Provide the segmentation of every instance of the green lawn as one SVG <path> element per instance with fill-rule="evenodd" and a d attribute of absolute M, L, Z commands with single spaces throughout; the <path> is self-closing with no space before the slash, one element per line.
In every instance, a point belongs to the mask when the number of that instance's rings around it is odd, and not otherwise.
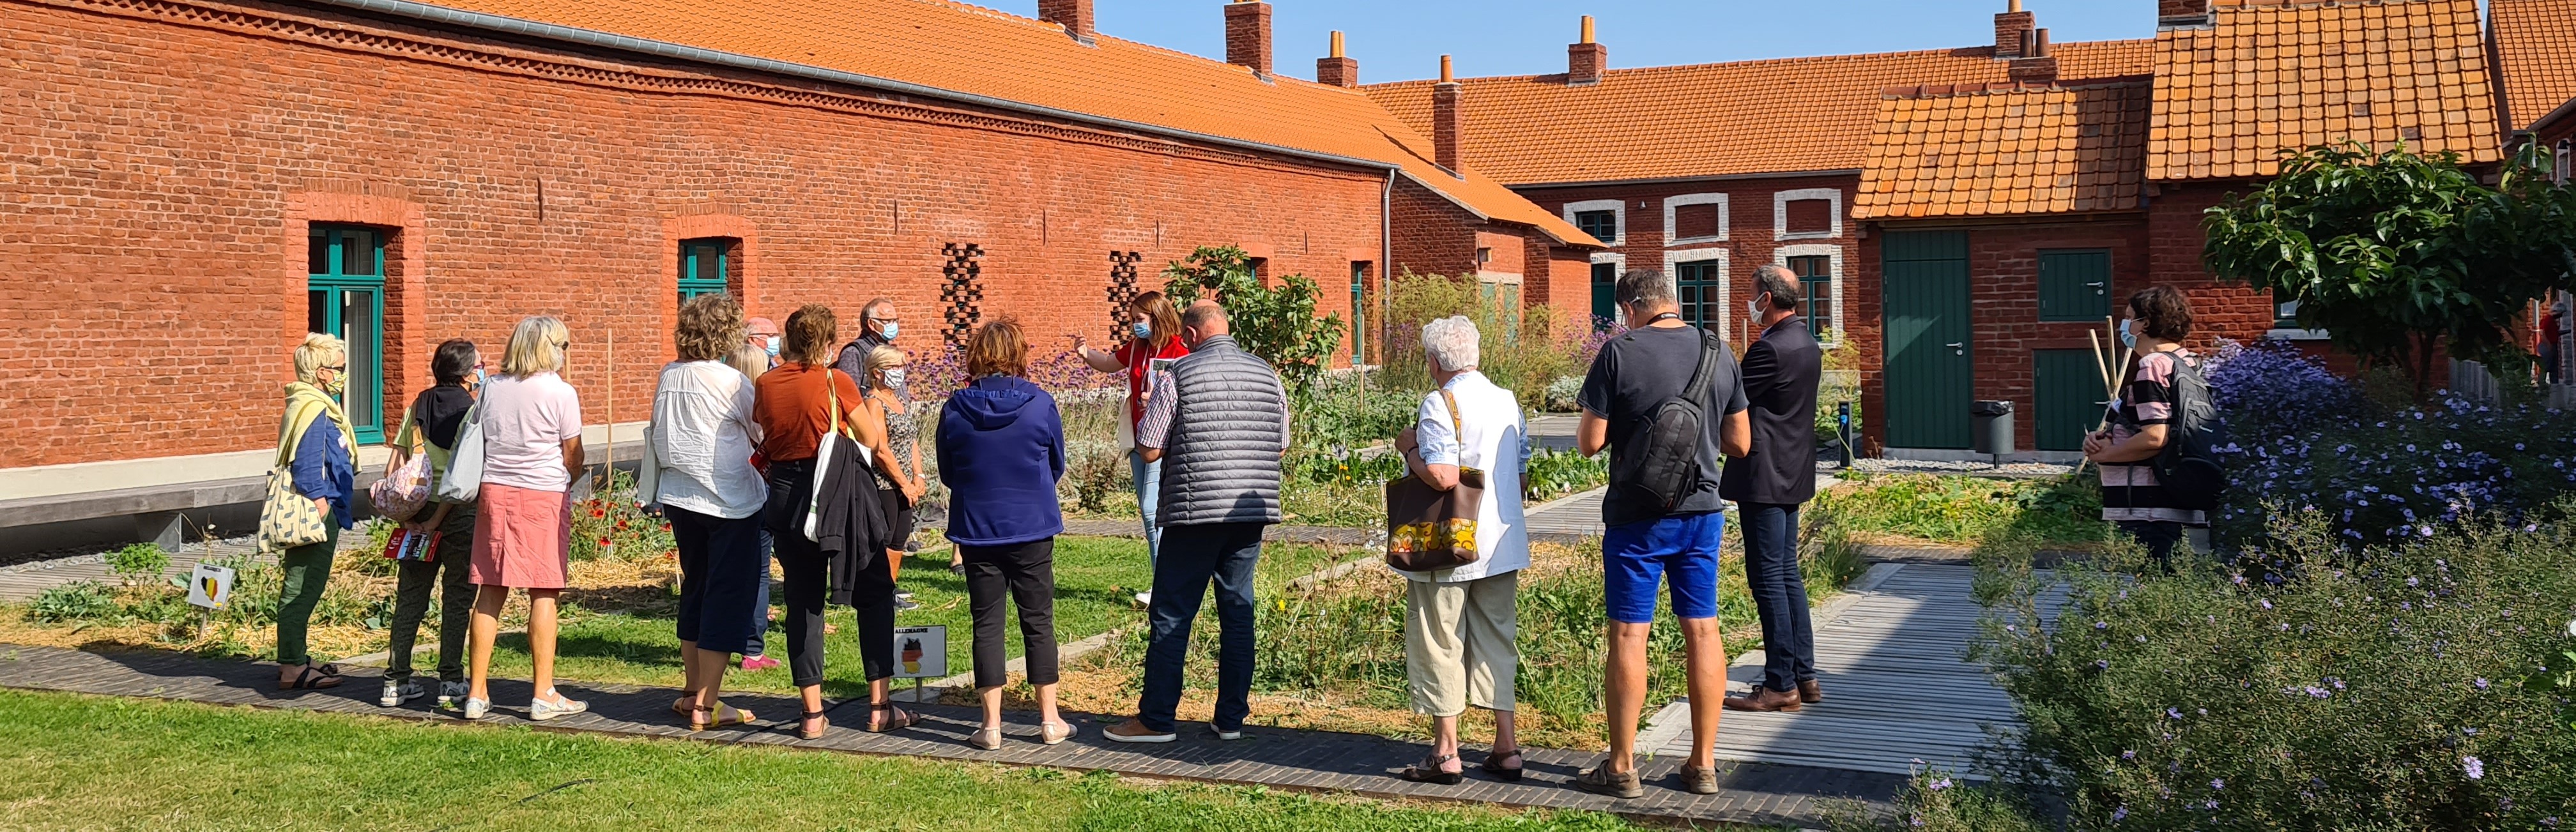
<path fill-rule="evenodd" d="M 63 694 L 0 691 L 0 740 L 17 760 L 0 790 L 9 828 L 37 830 L 304 829 L 790 829 L 1345 830 L 1401 832 L 1478 829 L 1613 830 L 1634 828 L 1610 815 L 1569 812 L 1512 813 L 1478 807 L 1411 808 L 1366 800 L 1308 796 L 1253 788 L 1144 783 L 1107 775 L 774 748 L 596 736 Z"/>
<path fill-rule="evenodd" d="M 609 598 L 572 592 L 565 597 L 580 608 L 569 614 L 559 636 L 558 676 L 567 680 L 675 686 L 680 669 L 671 598 L 626 592 Z M 1142 623 L 1145 614 L 1133 605 L 1132 594 L 1150 584 L 1151 572 L 1143 541 L 1135 539 L 1059 537 L 1055 554 L 1057 593 L 1055 613 L 1058 641 L 1065 644 L 1109 629 Z M 907 558 L 899 582 L 923 608 L 898 615 L 900 626 L 947 625 L 950 673 L 971 671 L 971 612 L 963 578 L 949 571 L 947 551 Z M 826 614 L 839 630 L 827 638 L 825 695 L 844 698 L 865 692 L 855 611 L 835 605 Z M 1281 580 L 1325 568 L 1340 552 L 1308 546 L 1273 545 L 1265 550 L 1263 574 Z M 788 670 L 783 667 L 768 671 L 728 674 L 729 688 L 779 694 L 793 691 Z M 504 636 L 494 662 L 494 675 L 523 678 L 531 672 L 523 635 Z M 765 644 L 771 656 L 786 660 L 785 633 L 772 629 Z M 1013 657 L 1024 653 L 1015 625 L 1007 628 Z"/>

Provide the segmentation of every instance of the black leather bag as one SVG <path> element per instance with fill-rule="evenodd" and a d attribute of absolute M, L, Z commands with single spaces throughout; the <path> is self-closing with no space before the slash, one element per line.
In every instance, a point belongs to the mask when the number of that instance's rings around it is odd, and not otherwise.
<path fill-rule="evenodd" d="M 1703 351 L 1700 361 L 1683 393 L 1661 404 L 1652 417 L 1638 424 L 1629 440 L 1615 445 L 1609 474 L 1614 488 L 1649 501 L 1668 514 L 1692 494 L 1705 479 L 1698 454 L 1706 429 L 1706 402 L 1724 343 L 1712 332 L 1702 329 Z"/>

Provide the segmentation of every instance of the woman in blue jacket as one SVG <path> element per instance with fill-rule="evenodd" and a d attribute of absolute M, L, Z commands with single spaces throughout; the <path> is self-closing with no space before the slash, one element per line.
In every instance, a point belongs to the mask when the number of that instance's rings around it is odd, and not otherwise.
<path fill-rule="evenodd" d="M 340 531 L 353 526 L 349 499 L 354 490 L 354 432 L 340 401 L 347 388 L 347 350 L 340 338 L 311 332 L 293 353 L 297 381 L 286 386 L 286 408 L 281 444 L 292 449 L 289 465 L 297 493 L 314 501 L 326 520 L 326 539 L 279 553 L 279 564 L 283 579 L 276 613 L 278 688 L 293 690 L 331 688 L 344 682 L 335 665 L 313 663 L 306 649 L 309 620 L 327 584 Z"/>
<path fill-rule="evenodd" d="M 1017 605 L 1029 683 L 1036 689 L 1042 718 L 1039 740 L 1051 746 L 1071 736 L 1074 729 L 1060 718 L 1057 707 L 1058 653 L 1052 619 L 1054 592 L 1052 556 L 1054 537 L 1064 529 L 1055 488 L 1065 469 L 1065 448 L 1060 416 L 1052 396 L 1026 379 L 1028 346 L 1020 326 L 1005 318 L 982 327 L 971 339 L 965 351 L 969 384 L 946 401 L 937 432 L 936 456 L 940 477 L 952 494 L 946 536 L 956 545 L 965 570 L 972 612 L 974 682 L 982 699 L 984 721 L 971 740 L 978 748 L 998 749 L 1001 742 L 1001 689 L 1007 682 L 1004 594 Z"/>

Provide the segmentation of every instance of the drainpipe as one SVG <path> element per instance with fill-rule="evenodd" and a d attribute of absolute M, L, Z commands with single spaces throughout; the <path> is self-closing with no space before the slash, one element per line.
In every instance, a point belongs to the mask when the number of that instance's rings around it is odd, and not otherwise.
<path fill-rule="evenodd" d="M 1392 195 L 1398 173 L 1396 169 L 1390 168 L 1387 173 L 1387 180 L 1382 192 L 1381 215 L 1381 260 L 1379 266 L 1380 289 L 1377 320 L 1380 331 L 1378 342 L 1382 352 L 1388 348 L 1387 338 L 1391 336 L 1392 329 L 1388 311 L 1395 265 L 1392 260 L 1392 219 L 1391 215 Z"/>

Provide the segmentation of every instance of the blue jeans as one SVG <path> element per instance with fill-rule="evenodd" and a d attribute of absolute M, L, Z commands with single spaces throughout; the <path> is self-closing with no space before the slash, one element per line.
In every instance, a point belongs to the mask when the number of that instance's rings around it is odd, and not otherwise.
<path fill-rule="evenodd" d="M 1253 675 L 1255 607 L 1253 581 L 1265 523 L 1220 523 L 1176 526 L 1167 530 L 1176 557 L 1156 560 L 1153 598 L 1149 608 L 1150 636 L 1145 661 L 1145 676 L 1136 719 L 1156 732 L 1173 732 L 1176 708 L 1182 694 L 1184 666 L 1193 623 L 1209 583 L 1213 580 L 1219 622 L 1218 691 L 1212 723 L 1221 731 L 1239 730 L 1249 713 L 1248 696 Z"/>
<path fill-rule="evenodd" d="M 758 543 L 760 554 L 757 569 L 756 596 L 751 633 L 743 654 L 746 658 L 765 655 L 765 635 L 770 623 L 769 616 L 772 586 L 771 568 L 774 552 L 772 537 L 765 524 L 760 524 L 758 532 Z"/>
<path fill-rule="evenodd" d="M 1765 648 L 1764 684 L 1773 691 L 1793 691 L 1797 682 L 1815 678 L 1810 611 L 1798 554 L 1799 505 L 1739 502 L 1745 555 L 1745 572 L 1762 630 Z"/>
<path fill-rule="evenodd" d="M 1148 542 L 1149 564 L 1158 558 L 1163 533 L 1156 523 L 1158 511 L 1160 468 L 1159 462 L 1146 462 L 1139 451 L 1131 450 L 1129 457 L 1131 473 L 1139 503 L 1145 538 Z"/>

